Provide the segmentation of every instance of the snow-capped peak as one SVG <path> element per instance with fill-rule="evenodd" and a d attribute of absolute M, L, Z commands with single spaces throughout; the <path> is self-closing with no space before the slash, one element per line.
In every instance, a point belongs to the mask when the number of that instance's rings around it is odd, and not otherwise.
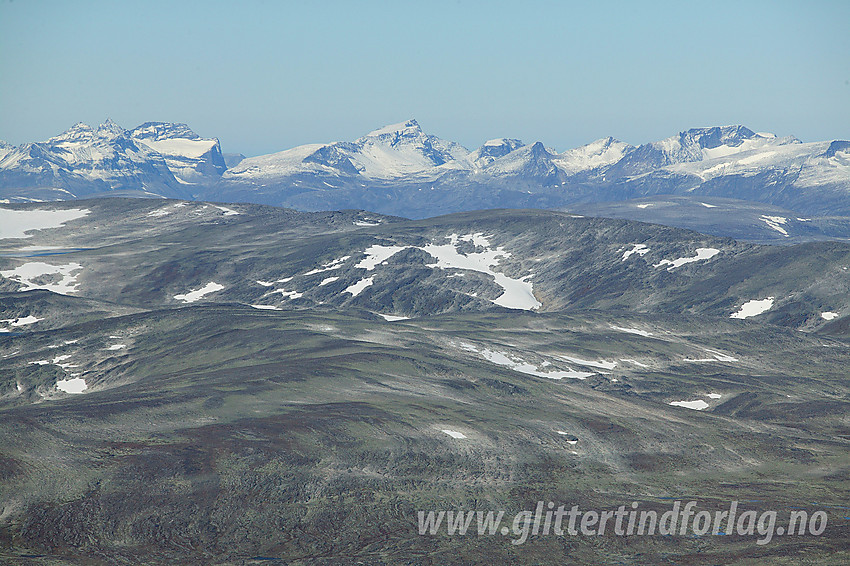
<path fill-rule="evenodd" d="M 411 119 L 403 122 L 387 125 L 368 133 L 364 138 L 373 137 L 380 137 L 389 135 L 410 136 L 415 136 L 423 134 L 421 127 L 415 119 Z"/>
<path fill-rule="evenodd" d="M 485 141 L 482 147 L 503 147 L 511 144 L 511 142 L 517 142 L 520 140 L 515 140 L 504 138 L 498 138 Z"/>
<path fill-rule="evenodd" d="M 740 146 L 744 141 L 757 136 L 753 131 L 741 125 L 730 125 L 728 126 L 701 128 L 694 128 L 680 134 L 680 138 L 696 144 L 703 148 L 711 149 L 723 145 L 733 147 Z"/>
<path fill-rule="evenodd" d="M 48 142 L 56 143 L 85 144 L 99 142 L 109 141 L 126 134 L 126 131 L 111 119 L 108 118 L 96 128 L 82 122 L 78 122 L 61 134 L 50 138 Z"/>
<path fill-rule="evenodd" d="M 523 142 L 517 139 L 497 138 L 485 142 L 481 147 L 469 154 L 468 159 L 475 167 L 481 168 L 485 167 L 500 158 L 524 146 Z"/>
<path fill-rule="evenodd" d="M 558 156 L 556 163 L 560 169 L 570 173 L 575 173 L 614 164 L 635 148 L 610 136 L 580 147 L 567 150 Z"/>
<path fill-rule="evenodd" d="M 457 143 L 441 139 L 423 132 L 416 120 L 412 119 L 405 122 L 386 126 L 371 132 L 355 141 L 350 149 L 343 144 L 336 144 L 349 152 L 348 158 L 361 173 L 368 177 L 381 178 L 393 178 L 409 174 L 419 175 L 431 169 L 456 161 L 465 159 L 469 153 L 467 149 Z"/>
<path fill-rule="evenodd" d="M 135 141 L 162 155 L 177 179 L 183 183 L 195 183 L 202 182 L 210 176 L 217 176 L 223 173 L 226 167 L 217 138 L 202 138 L 187 125 L 183 123 L 147 122 L 135 128 L 129 132 L 130 137 Z"/>
<path fill-rule="evenodd" d="M 135 128 L 131 132 L 131 137 L 143 140 L 147 139 L 155 141 L 166 139 L 180 138 L 193 140 L 200 139 L 200 136 L 193 131 L 187 124 L 181 123 L 155 122 L 147 122 Z"/>
<path fill-rule="evenodd" d="M 99 125 L 95 133 L 96 136 L 100 138 L 114 138 L 127 133 L 124 129 L 116 123 L 111 118 L 107 118 L 103 123 Z"/>
<path fill-rule="evenodd" d="M 545 147 L 543 143 L 538 141 L 530 145 L 524 145 L 493 161 L 485 167 L 484 173 L 491 176 L 503 176 L 532 178 L 549 185 L 560 182 L 561 173 L 553 161 L 557 154 Z"/>
<path fill-rule="evenodd" d="M 49 139 L 50 142 L 65 142 L 88 141 L 92 139 L 94 132 L 93 128 L 89 125 L 82 122 L 78 122 L 62 133 Z"/>

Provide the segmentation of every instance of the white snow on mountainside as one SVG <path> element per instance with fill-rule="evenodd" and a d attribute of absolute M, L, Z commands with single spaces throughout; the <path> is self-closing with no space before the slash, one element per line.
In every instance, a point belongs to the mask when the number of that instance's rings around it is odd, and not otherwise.
<path fill-rule="evenodd" d="M 489 140 L 472 152 L 455 143 L 426 134 L 414 119 L 377 129 L 354 141 L 305 145 L 273 154 L 246 159 L 223 175 L 223 181 L 275 183 L 285 177 L 306 173 L 366 179 L 408 181 L 436 179 L 449 172 L 461 172 L 476 180 L 519 176 L 564 181 L 573 175 L 600 170 L 604 182 L 606 170 L 610 170 L 611 177 L 630 177 L 663 170 L 670 173 L 696 177 L 703 181 L 726 175 L 754 174 L 772 167 L 801 168 L 800 184 L 814 185 L 825 182 L 847 182 L 850 177 L 848 148 L 839 148 L 826 157 L 830 142 L 802 143 L 794 137 L 778 137 L 772 134 L 757 134 L 742 126 L 730 126 L 693 129 L 665 139 L 636 147 L 610 137 L 559 153 L 541 142 L 526 145 L 518 139 L 504 138 Z M 331 180 L 327 188 L 338 188 Z"/>
<path fill-rule="evenodd" d="M 158 122 L 148 122 L 137 127 L 129 132 L 130 137 L 143 144 L 164 157 L 167 165 L 178 181 L 186 183 L 202 183 L 209 175 L 219 175 L 225 171 L 226 167 L 218 139 L 212 138 L 201 138 L 185 124 L 174 124 Z"/>
<path fill-rule="evenodd" d="M 360 209 L 412 217 L 488 208 L 559 208 L 575 203 L 613 201 L 655 195 L 702 195 L 754 201 L 778 206 L 806 215 L 850 215 L 850 142 L 838 140 L 802 143 L 794 137 L 755 132 L 741 125 L 689 129 L 664 139 L 636 146 L 608 137 L 561 152 L 538 141 L 527 145 L 515 138 L 493 138 L 471 152 L 460 144 L 426 133 L 414 119 L 381 127 L 355 140 L 305 145 L 270 154 L 233 160 L 228 168 L 217 138 L 201 138 L 186 125 L 150 121 L 128 131 L 109 120 L 95 128 L 80 123 L 50 140 L 13 147 L 0 142 L 0 201 L 62 200 L 107 195 L 160 197 L 268 204 L 305 210 Z"/>
<path fill-rule="evenodd" d="M 460 145 L 424 133 L 415 119 L 401 123 L 389 125 L 371 132 L 353 142 L 337 142 L 326 144 L 310 144 L 269 155 L 246 159 L 225 174 L 225 179 L 240 179 L 248 177 L 264 178 L 305 171 L 355 174 L 377 179 L 389 179 L 419 174 L 451 162 L 464 160 L 470 152 Z"/>
<path fill-rule="evenodd" d="M 83 123 L 77 123 L 64 132 L 45 141 L 25 144 L 12 148 L 4 148 L 0 156 L 0 187 L 36 187 L 60 193 L 49 200 L 80 197 L 112 190 L 129 190 L 152 196 L 186 196 L 179 187 L 183 184 L 199 183 L 218 178 L 225 168 L 218 140 L 201 138 L 184 124 L 149 122 L 129 131 L 108 119 L 95 128 Z"/>
<path fill-rule="evenodd" d="M 576 173 L 582 171 L 594 169 L 615 163 L 621 159 L 635 147 L 610 137 L 608 137 L 574 149 L 570 149 L 559 155 L 555 162 L 563 171 Z"/>

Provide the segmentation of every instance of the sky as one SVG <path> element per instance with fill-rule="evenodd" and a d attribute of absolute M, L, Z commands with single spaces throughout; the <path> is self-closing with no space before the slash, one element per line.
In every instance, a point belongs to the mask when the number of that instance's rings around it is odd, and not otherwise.
<path fill-rule="evenodd" d="M 46 139 L 81 121 L 95 125 L 109 117 L 128 129 L 146 121 L 185 122 L 202 136 L 220 138 L 223 151 L 257 155 L 304 144 L 354 139 L 385 124 L 416 118 L 426 132 L 461 143 L 471 149 L 494 137 L 514 137 L 529 143 L 539 140 L 560 152 L 609 135 L 633 144 L 657 140 L 692 127 L 732 124 L 807 140 L 850 139 L 850 1 L 567 2 L 525 1 L 258 1 L 98 1 L 0 0 L 0 139 L 15 144 Z"/>

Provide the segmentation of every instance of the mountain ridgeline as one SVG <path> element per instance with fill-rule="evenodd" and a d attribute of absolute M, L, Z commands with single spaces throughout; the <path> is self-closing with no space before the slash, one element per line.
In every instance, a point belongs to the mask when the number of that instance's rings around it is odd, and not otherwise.
<path fill-rule="evenodd" d="M 754 132 L 742 126 L 695 128 L 656 142 L 633 146 L 609 137 L 560 153 L 540 142 L 528 144 L 508 138 L 490 140 L 474 151 L 424 132 L 414 119 L 370 132 L 357 140 L 300 146 L 277 153 L 248 158 L 222 152 L 218 139 L 198 137 L 187 125 L 150 122 L 126 131 L 110 120 L 96 128 L 80 124 L 44 142 L 28 143 L 16 147 L 0 143 L 0 198 L 13 202 L 86 198 L 97 196 L 144 196 L 266 204 L 308 211 L 358 209 L 414 218 L 489 208 L 562 208 L 580 204 L 617 201 L 661 195 L 676 195 L 694 198 L 727 198 L 767 204 L 812 216 L 850 215 L 850 142 L 839 140 L 804 143 L 795 138 Z"/>

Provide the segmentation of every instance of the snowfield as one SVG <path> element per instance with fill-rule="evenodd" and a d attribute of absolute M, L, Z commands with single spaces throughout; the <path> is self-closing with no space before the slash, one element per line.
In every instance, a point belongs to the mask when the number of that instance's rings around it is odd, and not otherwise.
<path fill-rule="evenodd" d="M 493 267 L 498 264 L 500 259 L 510 257 L 510 253 L 506 251 L 501 247 L 494 249 L 490 247 L 489 240 L 482 234 L 471 234 L 464 236 L 452 234 L 448 237 L 451 243 L 442 245 L 430 244 L 420 248 L 438 261 L 435 267 L 442 269 L 458 269 L 476 271 L 493 276 L 496 282 L 503 290 L 503 294 L 492 302 L 498 305 L 513 309 L 534 310 L 543 305 L 533 296 L 533 284 L 529 281 L 531 274 L 519 279 L 511 278 L 502 273 L 493 271 Z M 465 255 L 458 252 L 457 248 L 459 241 L 470 241 L 477 246 L 486 248 L 483 252 L 475 252 Z"/>
<path fill-rule="evenodd" d="M 408 249 L 416 249 L 426 252 L 435 259 L 437 263 L 428 265 L 436 269 L 455 269 L 480 272 L 492 276 L 496 284 L 503 289 L 502 295 L 491 301 L 495 304 L 513 309 L 534 310 L 543 305 L 534 297 L 530 274 L 520 278 L 512 278 L 493 269 L 501 259 L 510 257 L 510 253 L 500 247 L 494 249 L 491 245 L 488 237 L 481 233 L 461 235 L 451 234 L 446 237 L 450 242 L 446 244 L 430 243 L 424 246 L 406 246 L 373 244 L 363 252 L 367 256 L 354 266 L 369 271 L 373 270 L 401 251 Z M 462 242 L 468 242 L 485 250 L 464 254 L 457 251 Z M 450 274 L 446 277 L 456 277 L 463 274 Z"/>
<path fill-rule="evenodd" d="M 77 263 L 70 263 L 62 265 L 54 265 L 41 262 L 30 262 L 19 266 L 12 270 L 0 271 L 0 275 L 24 285 L 23 291 L 38 289 L 45 289 L 60 294 L 69 294 L 77 292 L 77 278 L 83 267 Z"/>
<path fill-rule="evenodd" d="M 67 222 L 88 216 L 91 210 L 85 209 L 51 210 L 17 210 L 0 208 L 0 239 L 7 238 L 27 238 L 32 236 L 28 231 L 62 227 Z"/>
<path fill-rule="evenodd" d="M 82 394 L 87 388 L 87 384 L 83 378 L 73 378 L 69 379 L 59 380 L 56 383 L 56 387 L 63 392 L 71 394 Z"/>

